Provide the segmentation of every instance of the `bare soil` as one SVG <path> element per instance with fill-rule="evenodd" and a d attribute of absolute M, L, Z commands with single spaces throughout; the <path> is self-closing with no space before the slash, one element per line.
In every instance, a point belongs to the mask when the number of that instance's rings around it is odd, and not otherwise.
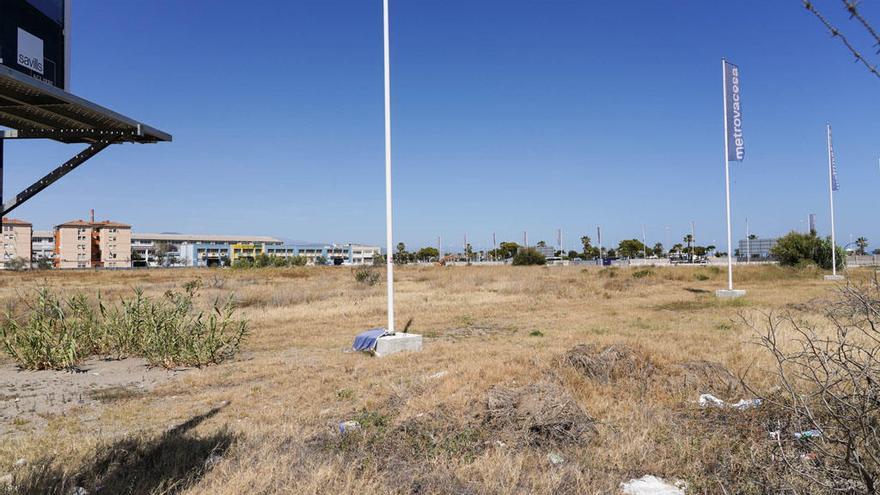
<path fill-rule="evenodd" d="M 129 358 L 120 360 L 89 359 L 73 371 L 56 371 L 48 370 L 38 371 L 22 370 L 13 364 L 0 365 L 0 437 L 33 430 L 45 425 L 47 416 L 61 414 L 73 408 L 87 408 L 120 400 L 136 398 L 153 390 L 157 385 L 174 379 L 186 370 L 170 370 L 148 366 L 145 360 L 138 358 Z"/>

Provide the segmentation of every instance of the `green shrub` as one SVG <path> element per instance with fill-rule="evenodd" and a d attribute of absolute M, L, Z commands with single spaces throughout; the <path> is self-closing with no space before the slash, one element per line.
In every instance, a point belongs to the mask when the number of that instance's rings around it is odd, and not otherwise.
<path fill-rule="evenodd" d="M 379 282 L 380 276 L 378 272 L 370 267 L 365 266 L 357 268 L 354 272 L 354 277 L 357 282 L 370 286 L 372 286 Z"/>
<path fill-rule="evenodd" d="M 527 248 L 525 249 L 520 249 L 514 257 L 512 263 L 514 266 L 537 265 L 546 265 L 546 260 L 545 256 L 533 248 Z"/>
<path fill-rule="evenodd" d="M 51 258 L 45 257 L 40 257 L 36 263 L 36 268 L 40 270 L 45 270 L 50 269 L 54 266 Z"/>
<path fill-rule="evenodd" d="M 816 265 L 824 269 L 832 269 L 832 248 L 830 238 L 819 238 L 815 232 L 806 233 L 791 232 L 778 240 L 776 245 L 771 250 L 771 254 L 784 266 L 792 266 L 799 267 L 811 265 Z M 845 251 L 837 245 L 836 253 L 837 268 L 842 268 L 845 264 Z"/>
<path fill-rule="evenodd" d="M 46 288 L 38 290 L 36 302 L 26 304 L 26 309 L 20 316 L 8 311 L 0 327 L 4 348 L 24 369 L 64 369 L 74 367 L 88 356 L 98 355 L 114 357 L 141 356 L 151 364 L 166 367 L 192 366 L 199 367 L 222 362 L 236 353 L 247 334 L 247 321 L 235 317 L 235 308 L 231 298 L 222 303 L 214 301 L 209 312 L 197 310 L 194 303 L 202 282 L 195 280 L 184 285 L 182 292 L 171 290 L 158 298 L 146 297 L 141 289 L 135 289 L 133 298 L 121 297 L 117 305 L 108 305 L 98 296 L 97 312 L 85 296 L 77 294 L 64 301 Z"/>
<path fill-rule="evenodd" d="M 167 291 L 162 298 L 157 300 L 146 300 L 146 314 L 140 346 L 140 354 L 152 364 L 170 368 L 182 366 L 202 367 L 211 364 L 218 364 L 234 356 L 247 334 L 247 321 L 235 318 L 235 307 L 231 297 L 221 304 L 217 301 L 213 302 L 212 310 L 206 317 L 204 312 L 194 310 L 193 300 L 196 294 L 196 290 L 187 290 L 182 293 L 174 291 Z"/>
<path fill-rule="evenodd" d="M 297 255 L 298 256 L 293 256 L 288 258 L 288 262 L 289 266 L 305 266 L 307 263 L 307 259 L 305 256 L 301 256 Z"/>
<path fill-rule="evenodd" d="M 27 260 L 21 257 L 17 257 L 10 260 L 5 263 L 5 268 L 12 271 L 22 271 L 29 268 L 30 264 Z"/>
<path fill-rule="evenodd" d="M 93 352 L 95 333 L 98 326 L 95 312 L 82 295 L 75 295 L 64 302 L 46 288 L 37 291 L 36 302 L 26 304 L 27 310 L 25 315 L 15 315 L 8 311 L 0 328 L 2 335 L 4 348 L 18 363 L 22 368 L 35 370 L 50 369 L 68 369 L 74 367 Z"/>
<path fill-rule="evenodd" d="M 246 269 L 255 267 L 254 261 L 248 258 L 238 258 L 232 263 L 231 267 L 235 269 Z"/>

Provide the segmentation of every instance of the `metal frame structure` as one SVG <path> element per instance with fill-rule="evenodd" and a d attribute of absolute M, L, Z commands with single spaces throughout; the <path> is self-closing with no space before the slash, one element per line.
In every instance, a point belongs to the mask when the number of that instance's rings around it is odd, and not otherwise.
<path fill-rule="evenodd" d="M 145 144 L 172 141 L 172 136 L 163 132 L 6 67 L 0 66 L 0 125 L 10 129 L 0 131 L 0 201 L 3 217 L 29 199 L 111 145 L 121 143 L 136 143 Z M 5 202 L 3 190 L 4 141 L 18 139 L 48 139 L 67 144 L 88 144 L 87 148 L 62 164 L 36 182 Z"/>

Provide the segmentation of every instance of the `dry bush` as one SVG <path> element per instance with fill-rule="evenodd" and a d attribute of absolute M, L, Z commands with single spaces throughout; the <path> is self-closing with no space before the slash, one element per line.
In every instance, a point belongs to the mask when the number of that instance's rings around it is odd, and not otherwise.
<path fill-rule="evenodd" d="M 620 344 L 614 344 L 601 349 L 593 344 L 579 344 L 565 354 L 564 359 L 567 363 L 577 369 L 579 373 L 588 378 L 604 384 L 624 378 L 644 379 L 654 371 L 654 366 L 648 357 L 628 346 Z"/>
<path fill-rule="evenodd" d="M 766 314 L 763 324 L 751 324 L 760 336 L 759 344 L 769 352 L 774 361 L 781 392 L 764 397 L 766 402 L 783 411 L 776 426 L 776 457 L 792 478 L 806 481 L 829 492 L 846 493 L 876 493 L 880 488 L 880 344 L 880 283 L 876 278 L 866 284 L 848 285 L 839 289 L 837 301 L 829 306 L 824 326 L 786 314 Z M 797 433 L 816 432 L 807 438 L 796 439 Z"/>
<path fill-rule="evenodd" d="M 530 445 L 539 445 L 580 444 L 596 432 L 595 421 L 580 407 L 568 391 L 554 383 L 544 381 L 518 387 L 510 387 L 495 385 L 487 394 L 485 423 L 494 429 L 512 434 L 517 441 Z"/>
<path fill-rule="evenodd" d="M 343 433 L 335 426 L 304 441 L 290 438 L 284 450 L 299 450 L 308 463 L 335 463 L 341 460 L 348 468 L 361 472 L 374 471 L 386 481 L 385 493 L 392 490 L 402 493 L 462 493 L 465 487 L 450 473 L 443 473 L 443 465 L 460 461 L 470 462 L 485 450 L 488 444 L 485 429 L 478 424 L 452 417 L 443 407 L 429 414 L 424 414 L 397 422 L 393 416 L 393 408 L 386 410 L 362 410 L 351 418 L 359 424 L 357 428 Z M 315 469 L 304 464 L 292 467 L 294 474 L 300 469 Z"/>
<path fill-rule="evenodd" d="M 704 360 L 694 360 L 672 365 L 669 370 L 669 381 L 673 388 L 683 391 L 693 391 L 699 394 L 707 393 L 715 395 L 723 399 L 734 399 L 736 395 L 742 392 L 741 380 L 723 365 L 717 362 Z"/>

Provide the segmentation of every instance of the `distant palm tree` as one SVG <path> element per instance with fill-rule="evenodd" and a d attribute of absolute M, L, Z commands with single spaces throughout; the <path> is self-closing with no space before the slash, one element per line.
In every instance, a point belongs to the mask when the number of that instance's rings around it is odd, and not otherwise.
<path fill-rule="evenodd" d="M 758 239 L 758 236 L 754 234 L 750 234 L 748 237 L 747 248 L 748 246 L 747 252 L 747 256 L 751 257 L 751 252 L 750 245 L 751 241 Z M 748 263 L 752 260 L 748 259 L 747 261 Z"/>
<path fill-rule="evenodd" d="M 691 234 L 686 234 L 683 238 L 683 239 L 687 244 L 687 251 L 689 255 L 691 263 L 692 261 L 693 263 L 693 251 L 691 246 L 694 240 L 693 235 Z"/>
<path fill-rule="evenodd" d="M 859 255 L 865 255 L 866 253 L 866 249 L 868 245 L 868 240 L 864 237 L 859 237 L 855 242 L 855 243 L 858 248 L 856 253 Z"/>

